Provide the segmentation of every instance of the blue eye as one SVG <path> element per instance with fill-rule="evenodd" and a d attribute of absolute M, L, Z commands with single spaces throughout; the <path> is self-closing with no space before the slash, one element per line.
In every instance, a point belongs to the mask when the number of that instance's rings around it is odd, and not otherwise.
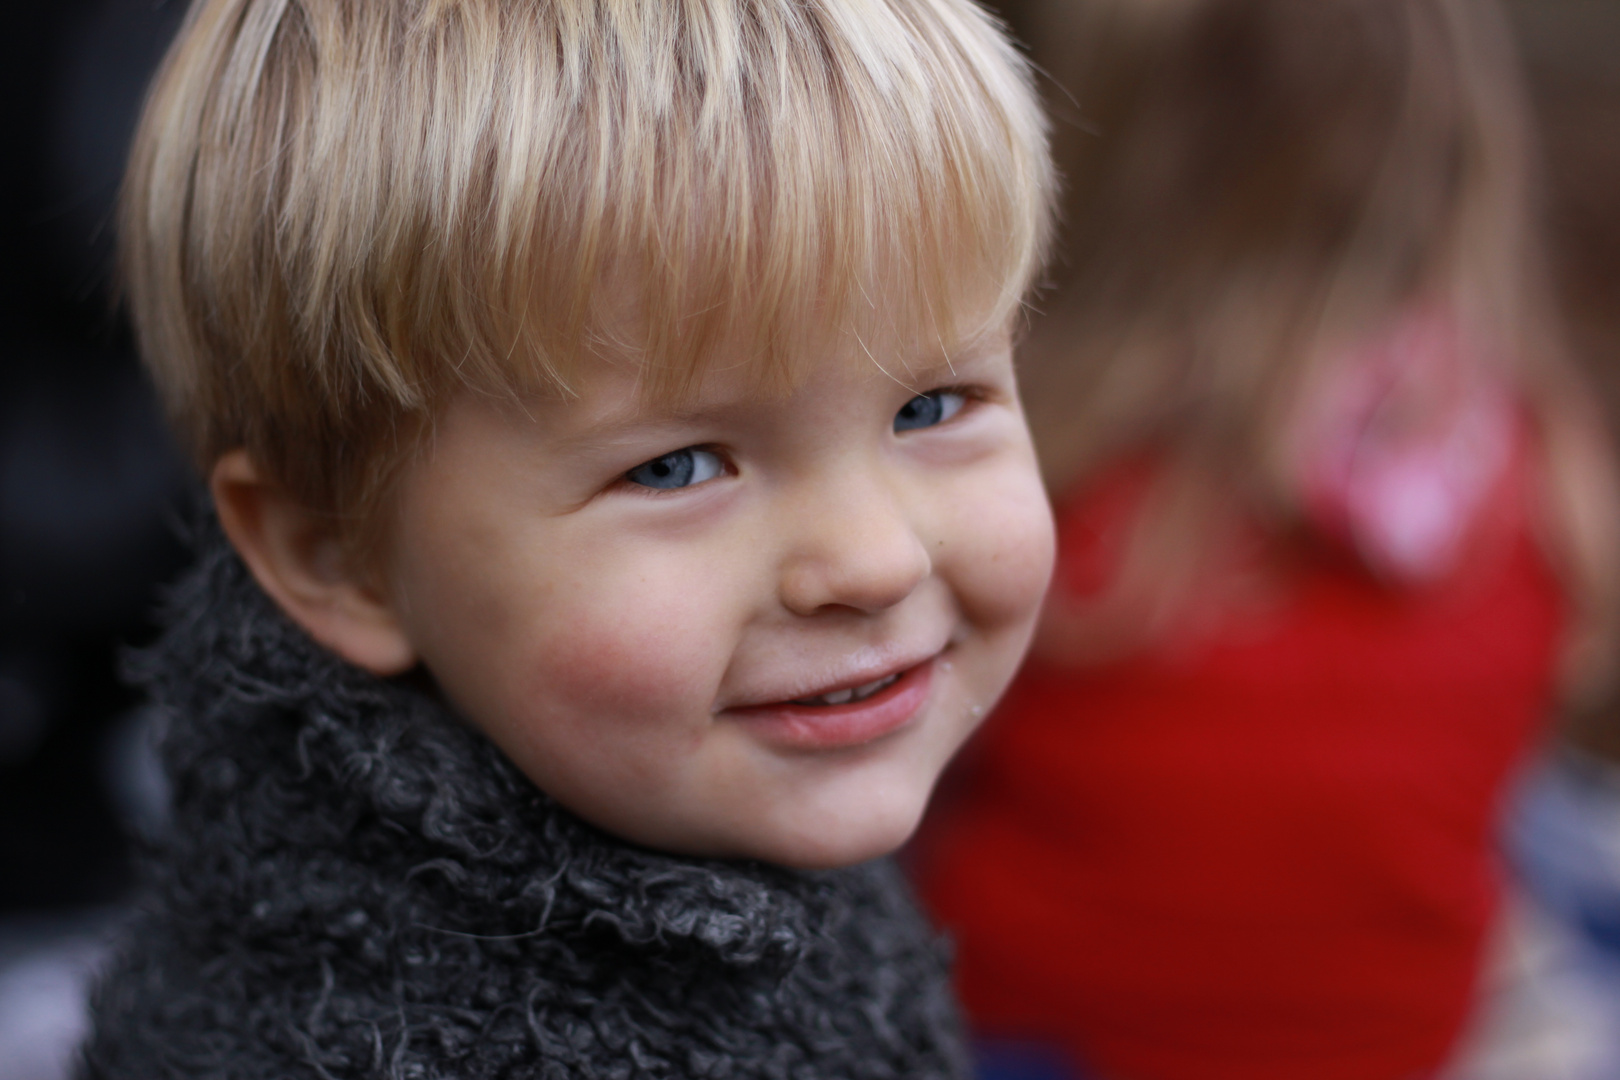
<path fill-rule="evenodd" d="M 934 426 L 956 415 L 965 404 L 966 398 L 961 392 L 941 390 L 918 395 L 901 407 L 894 419 L 893 430 L 897 433 Z"/>
<path fill-rule="evenodd" d="M 719 456 L 711 451 L 698 448 L 683 448 L 644 463 L 628 471 L 624 478 L 634 484 L 652 489 L 665 490 L 685 488 L 713 479 L 725 470 Z"/>

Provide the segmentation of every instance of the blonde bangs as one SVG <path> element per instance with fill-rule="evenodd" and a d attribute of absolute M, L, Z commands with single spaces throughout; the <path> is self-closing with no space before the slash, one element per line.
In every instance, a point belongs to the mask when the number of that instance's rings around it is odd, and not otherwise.
<path fill-rule="evenodd" d="M 651 393 L 680 392 L 725 345 L 779 376 L 841 335 L 946 340 L 1012 314 L 1038 269 L 1048 242 L 1052 182 L 1041 115 L 1023 63 L 988 17 L 968 0 L 402 0 L 357 4 L 331 0 L 205 0 L 194 7 L 148 103 L 125 192 L 125 276 L 143 347 L 174 414 L 204 464 L 240 445 L 315 506 L 349 507 L 387 471 L 376 464 L 411 444 L 447 395 L 469 388 L 491 393 L 570 392 L 582 356 L 609 351 L 642 364 Z"/>

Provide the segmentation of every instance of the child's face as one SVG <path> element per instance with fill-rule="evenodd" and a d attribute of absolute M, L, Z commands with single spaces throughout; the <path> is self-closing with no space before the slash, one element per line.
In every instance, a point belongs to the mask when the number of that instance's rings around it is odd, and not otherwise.
<path fill-rule="evenodd" d="M 644 845 L 690 854 L 752 857 L 800 867 L 846 864 L 890 851 L 909 835 L 942 768 L 1002 691 L 1021 658 L 1052 566 L 1052 525 L 1015 391 L 1008 336 L 999 333 L 950 358 L 896 357 L 887 374 L 868 359 L 828 358 L 789 393 L 759 392 L 742 366 L 717 361 L 693 398 L 668 409 L 644 402 L 632 373 L 603 361 L 593 364 L 576 399 L 507 403 L 466 395 L 439 422 L 430 453 L 405 477 L 388 567 L 389 590 L 409 641 L 450 699 L 541 788 L 597 826 Z"/>

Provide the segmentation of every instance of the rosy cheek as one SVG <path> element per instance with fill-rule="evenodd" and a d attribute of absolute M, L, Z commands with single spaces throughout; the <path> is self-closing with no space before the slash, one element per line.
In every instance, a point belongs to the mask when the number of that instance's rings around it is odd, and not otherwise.
<path fill-rule="evenodd" d="M 1048 584 L 1052 568 L 1055 545 L 1052 520 L 1047 500 L 1037 480 L 1022 478 L 983 492 L 974 514 L 957 517 L 957 543 L 947 540 L 946 562 L 959 583 L 959 597 L 971 619 L 985 625 L 1016 623 L 1033 617 Z"/>
<path fill-rule="evenodd" d="M 695 626 L 690 612 L 643 594 L 624 604 L 614 604 L 610 598 L 557 620 L 558 631 L 546 635 L 530 657 L 529 690 L 585 722 L 615 720 L 645 726 L 706 712 L 718 677 L 712 647 L 727 637 L 716 628 Z"/>

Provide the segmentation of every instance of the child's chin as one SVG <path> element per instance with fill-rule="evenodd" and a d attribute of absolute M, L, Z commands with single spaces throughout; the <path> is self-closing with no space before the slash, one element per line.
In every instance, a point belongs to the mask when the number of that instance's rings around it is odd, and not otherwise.
<path fill-rule="evenodd" d="M 832 820 L 789 830 L 783 834 L 758 837 L 750 847 L 752 857 L 796 869 L 809 870 L 833 869 L 853 865 L 893 853 L 908 840 L 917 827 L 925 800 L 919 798 L 914 806 L 889 806 L 860 818 L 838 815 Z"/>

